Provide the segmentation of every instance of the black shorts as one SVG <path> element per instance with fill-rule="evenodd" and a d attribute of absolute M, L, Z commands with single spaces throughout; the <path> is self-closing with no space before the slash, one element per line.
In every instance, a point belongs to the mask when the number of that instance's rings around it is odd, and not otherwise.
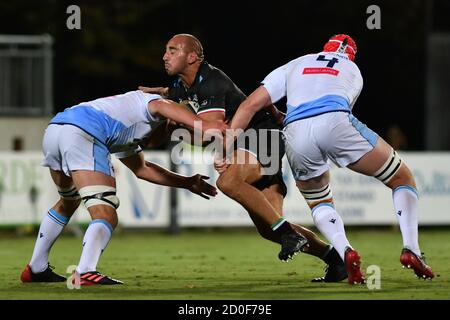
<path fill-rule="evenodd" d="M 285 153 L 285 149 L 284 142 L 282 138 L 283 133 L 278 125 L 271 119 L 269 120 L 261 121 L 246 130 L 238 139 L 235 144 L 235 149 L 245 150 L 254 155 L 267 173 L 253 185 L 261 190 L 275 184 L 279 184 L 282 189 L 282 194 L 284 198 L 287 193 L 287 188 L 283 180 L 282 173 L 282 159 Z"/>

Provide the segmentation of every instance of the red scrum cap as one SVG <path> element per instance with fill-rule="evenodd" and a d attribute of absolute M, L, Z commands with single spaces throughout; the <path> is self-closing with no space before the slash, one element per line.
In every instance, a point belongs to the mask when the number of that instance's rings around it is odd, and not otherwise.
<path fill-rule="evenodd" d="M 324 46 L 323 51 L 326 52 L 334 52 L 343 53 L 347 54 L 348 58 L 352 61 L 354 60 L 357 48 L 355 41 L 349 36 L 344 34 L 339 34 L 331 37 L 328 41 Z"/>

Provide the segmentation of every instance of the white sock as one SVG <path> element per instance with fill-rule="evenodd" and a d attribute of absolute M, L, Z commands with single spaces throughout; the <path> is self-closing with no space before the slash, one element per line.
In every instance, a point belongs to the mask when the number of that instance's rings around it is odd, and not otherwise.
<path fill-rule="evenodd" d="M 29 264 L 31 269 L 33 273 L 37 273 L 42 272 L 48 267 L 48 257 L 52 246 L 65 227 L 69 220 L 69 218 L 61 215 L 51 208 L 44 217 L 41 223 L 30 263 Z"/>
<path fill-rule="evenodd" d="M 346 237 L 343 222 L 341 218 L 335 210 L 333 205 L 329 203 L 322 203 L 312 208 L 312 212 L 313 220 L 316 226 L 337 251 L 344 262 L 345 251 L 347 247 L 351 247 Z"/>
<path fill-rule="evenodd" d="M 96 219 L 91 222 L 85 234 L 83 241 L 83 248 L 81 256 L 80 261 L 76 269 L 79 274 L 84 273 L 90 271 L 96 271 L 97 264 L 101 255 L 108 244 L 111 238 L 113 229 L 110 223 L 105 220 L 101 219 Z"/>
<path fill-rule="evenodd" d="M 403 246 L 408 248 L 420 257 L 421 255 L 418 240 L 418 193 L 413 187 L 405 185 L 404 186 L 400 186 L 393 190 L 393 199 L 396 216 L 398 220 L 403 240 Z"/>

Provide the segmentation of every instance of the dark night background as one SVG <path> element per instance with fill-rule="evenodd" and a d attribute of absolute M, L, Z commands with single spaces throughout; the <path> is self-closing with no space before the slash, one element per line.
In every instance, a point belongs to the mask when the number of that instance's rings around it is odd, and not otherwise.
<path fill-rule="evenodd" d="M 364 79 L 364 88 L 354 108 L 354 114 L 383 137 L 389 125 L 396 124 L 407 134 L 409 151 L 424 149 L 424 121 L 426 50 L 426 33 L 432 31 L 450 31 L 450 1 L 435 0 L 431 11 L 427 0 L 385 1 L 251 1 L 192 1 L 170 0 L 135 1 L 10 1 L 0 3 L 0 34 L 39 34 L 48 33 L 54 37 L 54 103 L 56 112 L 79 102 L 133 90 L 140 84 L 152 86 L 167 85 L 170 80 L 164 73 L 162 58 L 167 40 L 176 33 L 192 33 L 200 39 L 204 47 L 207 61 L 225 71 L 245 93 L 249 94 L 270 71 L 294 58 L 308 53 L 320 51 L 325 41 L 333 34 L 345 32 L 354 38 L 358 46 L 356 60 Z M 68 15 L 65 10 L 71 3 L 81 7 L 81 30 L 69 30 L 65 27 Z M 367 7 L 374 4 L 381 8 L 381 30 L 370 30 L 366 27 Z"/>

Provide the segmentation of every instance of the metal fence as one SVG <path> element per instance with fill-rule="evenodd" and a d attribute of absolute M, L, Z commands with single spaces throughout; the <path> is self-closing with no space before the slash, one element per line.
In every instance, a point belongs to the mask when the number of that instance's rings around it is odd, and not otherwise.
<path fill-rule="evenodd" d="M 0 35 L 0 116 L 4 115 L 17 116 L 43 116 L 51 114 L 53 109 L 52 96 L 52 46 L 53 40 L 50 35 Z"/>

